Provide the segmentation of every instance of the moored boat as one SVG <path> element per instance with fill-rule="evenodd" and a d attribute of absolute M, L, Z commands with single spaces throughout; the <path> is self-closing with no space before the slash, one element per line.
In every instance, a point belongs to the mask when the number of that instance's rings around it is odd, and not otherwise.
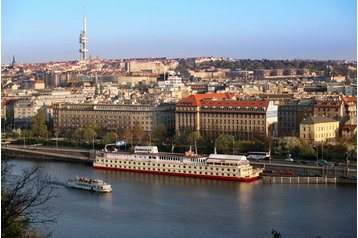
<path fill-rule="evenodd" d="M 259 179 L 259 174 L 264 170 L 260 168 L 254 169 L 246 158 L 245 156 L 237 155 L 212 154 L 208 156 L 197 155 L 190 150 L 184 154 L 170 153 L 159 153 L 157 146 L 135 146 L 134 153 L 117 151 L 110 152 L 104 151 L 98 151 L 93 164 L 93 168 L 135 172 L 161 174 L 164 175 L 171 175 L 215 179 L 239 181 L 253 181 Z"/>
<path fill-rule="evenodd" d="M 74 179 L 69 179 L 65 184 L 66 187 L 75 188 L 86 190 L 88 190 L 98 192 L 103 192 L 103 193 L 112 191 L 112 189 L 111 185 L 106 183 L 102 180 L 96 179 L 91 179 L 83 177 L 77 177 Z"/>

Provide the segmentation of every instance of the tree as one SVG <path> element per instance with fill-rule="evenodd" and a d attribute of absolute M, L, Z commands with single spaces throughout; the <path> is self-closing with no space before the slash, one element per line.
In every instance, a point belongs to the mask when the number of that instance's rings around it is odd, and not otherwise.
<path fill-rule="evenodd" d="M 81 128 L 76 128 L 72 135 L 72 137 L 75 143 L 81 143 L 83 136 L 83 130 L 85 129 Z"/>
<path fill-rule="evenodd" d="M 130 141 L 131 140 L 133 135 L 130 129 L 126 128 L 123 132 L 123 139 L 127 141 Z"/>
<path fill-rule="evenodd" d="M 97 133 L 91 128 L 87 128 L 82 130 L 83 142 L 86 143 L 92 143 L 93 139 L 97 136 Z"/>
<path fill-rule="evenodd" d="M 31 234 L 31 225 L 42 225 L 46 226 L 57 221 L 57 217 L 46 203 L 57 195 L 54 194 L 54 187 L 50 184 L 50 177 L 42 175 L 39 167 L 33 167 L 29 169 L 23 170 L 20 176 L 14 176 L 12 173 L 12 168 L 7 161 L 2 161 L 1 166 L 1 225 L 1 233 L 2 237 L 24 237 L 30 232 Z"/>
<path fill-rule="evenodd" d="M 93 129 L 98 135 L 100 127 L 98 125 L 95 121 L 91 121 L 91 123 L 90 121 L 86 128 L 90 128 Z"/>
<path fill-rule="evenodd" d="M 116 133 L 112 132 L 107 132 L 102 140 L 102 143 L 105 144 L 115 143 L 118 139 L 118 135 Z"/>
<path fill-rule="evenodd" d="M 34 135 L 34 136 L 41 137 L 46 137 L 47 133 L 46 118 L 46 116 L 43 110 L 38 110 L 37 114 L 36 115 L 32 117 L 32 127 L 31 129 Z"/>
<path fill-rule="evenodd" d="M 144 134 L 144 131 L 142 127 L 141 127 L 139 122 L 137 120 L 135 123 L 134 121 L 133 134 L 133 138 L 139 142 L 140 142 Z"/>
<path fill-rule="evenodd" d="M 232 154 L 233 138 L 232 136 L 226 134 L 222 134 L 217 138 L 216 143 L 216 145 L 218 153 L 228 154 Z"/>
<path fill-rule="evenodd" d="M 273 229 L 272 229 L 271 233 L 273 237 L 274 238 L 282 238 L 282 235 L 277 231 Z"/>
<path fill-rule="evenodd" d="M 152 140 L 156 143 L 160 143 L 165 141 L 168 136 L 167 129 L 165 125 L 163 124 L 158 124 L 158 125 L 154 127 L 151 134 Z"/>
<path fill-rule="evenodd" d="M 64 134 L 65 135 L 63 135 L 67 142 L 68 141 L 72 141 L 73 139 L 73 133 L 74 131 L 70 129 L 67 129 Z"/>

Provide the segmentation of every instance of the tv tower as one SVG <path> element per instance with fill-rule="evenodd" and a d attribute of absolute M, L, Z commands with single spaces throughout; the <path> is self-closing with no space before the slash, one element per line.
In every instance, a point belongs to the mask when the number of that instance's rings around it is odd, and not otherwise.
<path fill-rule="evenodd" d="M 88 39 L 86 33 L 86 19 L 85 8 L 84 8 L 83 25 L 83 30 L 80 34 L 79 42 L 80 44 L 80 48 L 79 53 L 80 51 L 80 59 L 84 61 L 87 59 L 87 51 L 88 53 L 87 44 Z"/>

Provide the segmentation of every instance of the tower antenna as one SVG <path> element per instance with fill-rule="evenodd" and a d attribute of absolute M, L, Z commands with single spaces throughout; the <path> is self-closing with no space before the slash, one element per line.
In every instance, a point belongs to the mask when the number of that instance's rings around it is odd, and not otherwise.
<path fill-rule="evenodd" d="M 87 59 L 87 51 L 88 53 L 87 45 L 88 37 L 87 39 L 86 28 L 86 8 L 84 5 L 83 27 L 83 31 L 80 34 L 79 42 L 80 44 L 80 49 L 79 51 L 81 55 L 80 59 L 84 61 L 85 60 Z"/>

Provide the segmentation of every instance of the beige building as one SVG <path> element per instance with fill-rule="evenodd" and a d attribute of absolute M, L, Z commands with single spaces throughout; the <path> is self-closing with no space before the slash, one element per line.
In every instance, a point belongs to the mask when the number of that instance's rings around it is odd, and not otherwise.
<path fill-rule="evenodd" d="M 339 125 L 339 121 L 323 116 L 310 116 L 306 118 L 300 123 L 300 138 L 306 140 L 317 142 L 335 141 L 335 140 L 338 136 Z"/>
<path fill-rule="evenodd" d="M 214 93 L 212 94 L 200 94 L 192 95 L 184 99 L 176 105 L 176 132 L 178 136 L 187 128 L 198 132 L 203 136 L 215 138 L 222 133 L 230 134 L 240 139 L 251 140 L 259 136 L 263 137 L 274 134 L 276 129 L 272 126 L 277 122 L 277 107 L 272 102 L 266 101 L 242 100 L 236 99 L 232 94 L 226 93 Z"/>
<path fill-rule="evenodd" d="M 140 125 L 145 132 L 151 132 L 154 127 L 159 124 L 164 124 L 169 131 L 174 131 L 174 117 L 175 104 L 147 105 L 138 105 L 128 104 L 124 105 L 120 104 L 57 104 L 53 106 L 54 120 L 54 124 L 55 128 L 61 130 L 77 128 L 85 128 L 89 123 L 94 122 L 98 125 L 109 130 L 117 131 L 118 130 L 127 130 L 125 129 L 133 130 L 135 125 Z"/>

